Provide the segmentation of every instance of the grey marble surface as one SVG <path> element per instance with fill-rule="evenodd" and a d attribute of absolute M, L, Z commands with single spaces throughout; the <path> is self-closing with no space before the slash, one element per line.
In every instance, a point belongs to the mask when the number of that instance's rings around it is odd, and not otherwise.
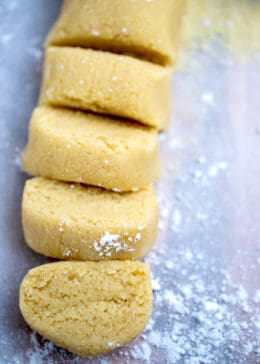
<path fill-rule="evenodd" d="M 29 250 L 24 243 L 21 226 L 20 205 L 23 186 L 26 176 L 21 170 L 19 156 L 27 137 L 27 127 L 31 112 L 37 101 L 40 80 L 42 56 L 42 44 L 46 34 L 57 15 L 60 4 L 59 0 L 0 0 L 0 189 L 1 193 L 0 220 L 1 251 L 0 256 L 0 363 L 187 363 L 237 363 L 257 363 L 259 351 L 260 253 L 260 118 L 259 96 L 260 84 L 259 65 L 254 58 L 238 63 L 226 54 L 221 44 L 213 43 L 214 52 L 208 55 L 197 51 L 187 51 L 187 59 L 194 59 L 187 68 L 179 71 L 174 75 L 172 100 L 173 106 L 172 125 L 167 135 L 160 135 L 162 167 L 162 177 L 157 186 L 161 217 L 158 244 L 146 259 L 151 265 L 153 274 L 154 306 L 152 318 L 143 335 L 127 347 L 101 358 L 85 359 L 75 357 L 56 347 L 31 331 L 21 317 L 18 307 L 18 290 L 21 279 L 29 269 L 49 260 Z"/>

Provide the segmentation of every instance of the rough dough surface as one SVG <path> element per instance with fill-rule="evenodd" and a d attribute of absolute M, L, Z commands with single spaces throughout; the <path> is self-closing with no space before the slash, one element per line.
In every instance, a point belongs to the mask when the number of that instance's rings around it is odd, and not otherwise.
<path fill-rule="evenodd" d="M 46 49 L 42 88 L 41 92 L 40 103 L 76 108 L 132 119 L 159 129 L 166 128 L 169 121 L 170 109 L 170 89 L 171 69 L 126 56 L 120 56 L 112 53 L 87 49 L 67 47 L 51 47 Z"/>
<path fill-rule="evenodd" d="M 56 344 L 74 353 L 86 356 L 91 356 L 105 353 L 129 342 L 140 334 L 148 321 L 152 306 L 152 297 L 149 268 L 146 264 L 137 262 L 114 262 L 59 262 L 46 264 L 30 270 L 23 280 L 20 289 L 20 309 L 27 323 L 36 331 Z"/>
<path fill-rule="evenodd" d="M 45 255 L 59 259 L 80 260 L 133 260 L 144 256 L 156 241 L 158 220 L 157 211 L 157 203 L 152 187 L 137 192 L 125 193 L 118 193 L 97 188 L 85 187 L 78 184 L 70 184 L 38 177 L 27 181 L 24 190 L 22 206 L 22 216 L 25 239 L 28 245 L 36 251 Z"/>
<path fill-rule="evenodd" d="M 30 125 L 29 141 L 23 155 L 24 169 L 31 174 L 72 182 L 80 182 L 90 185 L 98 186 L 119 191 L 129 191 L 144 188 L 157 178 L 159 173 L 158 143 L 156 130 L 136 123 L 124 122 L 94 114 L 90 114 L 63 109 L 48 107 L 37 107 L 33 114 Z"/>
<path fill-rule="evenodd" d="M 173 62 L 176 57 L 176 51 L 180 30 L 180 24 L 184 10 L 185 0 L 108 0 L 65 0 L 62 9 L 61 13 L 49 35 L 47 42 L 48 45 L 77 46 L 107 50 L 126 54 L 130 54 L 147 59 L 151 61 L 165 65 Z"/>

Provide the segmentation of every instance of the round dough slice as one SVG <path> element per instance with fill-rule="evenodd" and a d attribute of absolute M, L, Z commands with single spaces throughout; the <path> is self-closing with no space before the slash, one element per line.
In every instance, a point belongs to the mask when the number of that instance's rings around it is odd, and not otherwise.
<path fill-rule="evenodd" d="M 32 249 L 47 256 L 60 259 L 97 261 L 102 260 L 132 260 L 142 258 L 156 241 L 158 220 L 157 203 L 152 187 L 135 192 L 121 194 L 97 188 L 82 186 L 78 184 L 69 184 L 39 177 L 27 181 L 24 190 L 22 205 L 22 217 L 25 240 Z"/>
<path fill-rule="evenodd" d="M 28 173 L 69 182 L 79 182 L 118 191 L 130 191 L 144 188 L 156 179 L 159 175 L 159 165 L 157 133 L 155 129 L 149 128 L 136 123 L 123 122 L 94 114 L 89 114 L 66 109 L 47 107 L 37 107 L 33 113 L 30 125 L 29 140 L 23 154 L 23 162 L 24 168 Z"/>
<path fill-rule="evenodd" d="M 86 49 L 67 47 L 51 47 L 46 49 L 42 88 L 41 92 L 40 103 L 58 106 L 64 106 L 97 112 L 135 120 L 147 125 L 162 129 L 168 125 L 170 112 L 170 90 L 171 70 L 167 68 L 127 56 L 122 56 L 108 52 Z"/>
<path fill-rule="evenodd" d="M 137 262 L 58 262 L 43 265 L 30 270 L 21 283 L 19 304 L 22 315 L 30 327 L 59 346 L 73 353 L 85 356 L 91 356 L 103 354 L 130 342 L 142 332 L 150 316 L 152 305 L 152 295 L 149 268 L 146 264 Z"/>
<path fill-rule="evenodd" d="M 112 51 L 127 54 L 131 54 L 163 65 L 172 64 L 176 57 L 176 52 L 180 31 L 181 20 L 184 13 L 186 0 L 123 0 L 104 0 L 100 1 L 94 0 L 64 0 L 62 10 L 48 38 L 47 45 L 71 46 L 79 46 Z"/>

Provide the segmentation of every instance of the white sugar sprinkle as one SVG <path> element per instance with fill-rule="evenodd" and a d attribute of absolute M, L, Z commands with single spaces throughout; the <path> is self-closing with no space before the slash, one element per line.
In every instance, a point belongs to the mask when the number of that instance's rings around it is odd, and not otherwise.
<path fill-rule="evenodd" d="M 121 192 L 121 189 L 120 189 L 116 187 L 112 188 L 112 191 L 115 192 Z"/>
<path fill-rule="evenodd" d="M 93 29 L 91 33 L 93 34 L 91 35 L 98 36 L 100 35 L 100 32 L 98 30 L 94 29 Z"/>
<path fill-rule="evenodd" d="M 121 32 L 126 35 L 127 33 L 128 35 L 128 32 L 127 27 L 126 29 L 125 27 L 121 29 Z"/>
<path fill-rule="evenodd" d="M 211 166 L 209 169 L 208 174 L 210 177 L 214 177 L 218 175 L 218 167 L 216 166 Z"/>
<path fill-rule="evenodd" d="M 173 223 L 175 228 L 177 228 L 181 225 L 182 221 L 182 215 L 179 209 L 174 209 L 172 219 Z"/>
<path fill-rule="evenodd" d="M 206 311 L 217 311 L 219 308 L 218 304 L 215 302 L 208 301 L 204 302 L 204 307 Z"/>
<path fill-rule="evenodd" d="M 141 235 L 139 231 L 135 236 L 134 240 L 136 241 L 140 241 L 141 239 Z"/>
<path fill-rule="evenodd" d="M 98 241 L 94 241 L 93 246 L 93 247 L 97 253 L 98 252 L 100 257 L 108 257 L 115 253 L 122 251 L 134 252 L 134 249 L 129 247 L 126 243 L 120 241 L 120 235 L 116 234 L 110 234 L 109 232 L 105 232 L 105 233 Z"/>
<path fill-rule="evenodd" d="M 158 279 L 153 279 L 152 282 L 152 289 L 155 291 L 157 291 L 161 289 L 161 286 Z"/>
<path fill-rule="evenodd" d="M 201 98 L 202 102 L 209 104 L 213 104 L 214 102 L 214 94 L 211 92 L 206 92 L 202 94 Z"/>

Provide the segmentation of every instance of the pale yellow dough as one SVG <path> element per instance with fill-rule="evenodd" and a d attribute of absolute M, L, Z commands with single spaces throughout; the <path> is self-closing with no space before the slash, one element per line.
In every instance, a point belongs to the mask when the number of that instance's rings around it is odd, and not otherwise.
<path fill-rule="evenodd" d="M 47 256 L 60 259 L 79 260 L 132 260 L 142 258 L 155 242 L 157 234 L 157 226 L 158 222 L 156 197 L 151 187 L 137 192 L 125 193 L 118 193 L 97 188 L 85 187 L 78 184 L 69 184 L 39 177 L 27 181 L 24 190 L 22 205 L 22 217 L 25 240 L 32 249 Z"/>
<path fill-rule="evenodd" d="M 157 178 L 159 173 L 158 143 L 156 130 L 135 123 L 123 122 L 98 115 L 49 107 L 37 107 L 33 113 L 30 125 L 29 140 L 23 154 L 23 164 L 26 171 L 33 175 L 38 175 L 65 181 L 80 182 L 90 185 L 98 186 L 119 191 L 128 191 L 144 188 Z"/>
<path fill-rule="evenodd" d="M 127 54 L 131 54 L 161 64 L 171 64 L 176 58 L 176 52 L 180 31 L 181 20 L 183 16 L 186 0 L 92 0 L 65 0 L 59 17 L 50 33 L 46 45 L 79 46 L 112 51 Z"/>
<path fill-rule="evenodd" d="M 108 352 L 131 341 L 141 333 L 148 321 L 152 306 L 152 297 L 149 267 L 143 263 L 126 261 L 122 262 L 115 261 L 111 262 L 58 262 L 43 265 L 30 270 L 21 283 L 19 302 L 22 315 L 30 327 L 59 346 L 72 352 L 84 356 L 93 356 Z"/>
<path fill-rule="evenodd" d="M 40 103 L 76 108 L 132 119 L 159 129 L 166 128 L 169 122 L 170 108 L 170 85 L 171 73 L 170 69 L 126 56 L 121 56 L 111 53 L 87 49 L 64 47 L 51 47 L 46 49 L 42 88 L 41 92 Z"/>

